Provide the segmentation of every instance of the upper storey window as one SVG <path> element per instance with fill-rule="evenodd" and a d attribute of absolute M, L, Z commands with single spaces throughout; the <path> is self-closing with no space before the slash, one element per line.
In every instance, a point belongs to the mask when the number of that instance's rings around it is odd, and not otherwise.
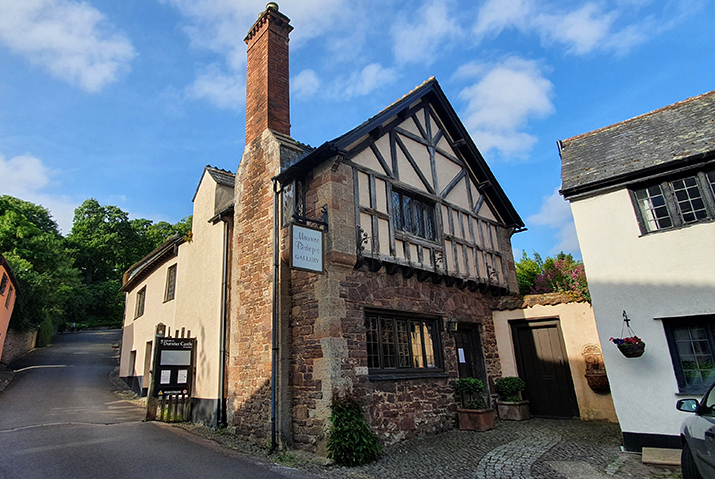
<path fill-rule="evenodd" d="M 633 194 L 639 216 L 642 232 L 647 233 L 660 230 L 679 227 L 692 223 L 707 220 L 715 219 L 715 171 L 708 172 L 700 172 L 668 181 L 634 190 Z"/>
<path fill-rule="evenodd" d="M 424 201 L 400 192 L 392 191 L 392 211 L 394 228 L 399 231 L 407 232 L 426 239 L 434 241 L 435 237 L 434 206 Z"/>

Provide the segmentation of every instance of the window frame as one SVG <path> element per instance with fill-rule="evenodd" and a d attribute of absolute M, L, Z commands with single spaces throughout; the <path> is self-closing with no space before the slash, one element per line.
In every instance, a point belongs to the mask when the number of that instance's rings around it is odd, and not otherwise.
<path fill-rule="evenodd" d="M 7 289 L 7 287 L 9 283 L 9 279 L 8 275 L 4 272 L 3 273 L 2 278 L 0 281 L 0 295 L 4 296 Z"/>
<path fill-rule="evenodd" d="M 715 220 L 715 170 L 709 167 L 705 169 L 691 170 L 659 179 L 660 180 L 640 183 L 629 188 L 630 195 L 642 235 L 652 234 L 657 232 L 674 230 L 694 224 L 705 222 L 711 222 Z M 656 219 L 656 225 L 655 229 L 650 229 L 648 217 L 641 204 L 639 197 L 643 191 L 656 186 L 660 188 L 671 225 L 662 227 L 657 224 L 660 220 Z M 677 197 L 680 188 L 676 189 L 673 183 L 687 180 L 691 178 L 695 178 L 695 184 L 689 187 L 696 186 L 703 204 L 702 208 L 705 212 L 705 217 L 688 220 L 687 216 L 693 214 L 693 211 L 684 211 L 683 204 L 692 204 L 693 199 L 689 197 L 683 200 Z"/>
<path fill-rule="evenodd" d="M 5 299 L 5 304 L 4 304 L 6 309 L 9 309 L 10 302 L 14 291 L 14 289 L 12 285 L 10 285 L 8 290 L 7 291 L 7 295 Z"/>
<path fill-rule="evenodd" d="M 145 311 L 146 291 L 146 285 L 137 292 L 135 308 L 135 320 L 143 315 Z"/>
<path fill-rule="evenodd" d="M 712 360 L 715 361 L 715 316 L 711 315 L 704 315 L 700 316 L 695 316 L 679 318 L 667 318 L 662 320 L 674 372 L 676 377 L 679 393 L 683 394 L 702 395 L 708 390 L 712 383 L 705 383 L 701 386 L 691 386 L 687 385 L 680 355 L 678 351 L 675 333 L 676 329 L 692 327 L 704 327 L 706 331 L 706 337 Z M 715 374 L 712 379 L 715 381 Z"/>
<path fill-rule="evenodd" d="M 386 310 L 365 309 L 364 322 L 366 338 L 365 348 L 367 355 L 368 375 L 370 380 L 405 379 L 423 377 L 446 377 L 441 333 L 443 329 L 443 321 L 441 317 L 437 316 Z M 434 367 L 415 367 L 412 361 L 414 354 L 410 337 L 411 326 L 416 324 L 424 325 L 420 329 L 431 327 L 433 332 L 432 339 L 432 352 Z M 382 326 L 383 320 L 391 321 L 394 352 L 392 356 L 395 367 L 384 367 L 384 358 L 385 344 L 382 340 Z M 369 322 L 372 318 L 377 324 L 377 355 L 379 364 L 378 368 L 370 364 L 371 351 L 370 330 Z M 409 348 L 410 354 L 410 366 L 399 366 L 400 358 L 400 346 Z M 405 322 L 407 342 L 401 345 L 398 336 L 397 322 Z M 420 345 L 423 364 L 427 364 L 429 353 L 426 347 L 424 332 L 420 336 Z"/>
<path fill-rule="evenodd" d="M 394 230 L 404 234 L 407 234 L 428 241 L 438 243 L 438 233 L 436 209 L 436 203 L 422 196 L 393 187 L 389 196 L 390 205 L 391 219 Z M 406 199 L 409 200 L 409 206 L 410 212 L 409 217 L 405 215 L 405 211 Z M 428 225 L 431 221 L 431 236 L 427 236 Z M 415 220 L 419 213 L 422 218 L 418 224 Z M 395 195 L 399 197 L 398 206 L 395 202 Z M 409 229 L 405 228 L 408 222 L 406 219 L 409 219 Z M 422 232 L 419 231 L 420 224 Z"/>
<path fill-rule="evenodd" d="M 173 264 L 167 268 L 167 274 L 166 281 L 165 290 L 164 303 L 175 299 L 176 293 L 177 269 L 177 264 Z M 173 285 L 172 282 L 172 277 L 173 279 Z"/>

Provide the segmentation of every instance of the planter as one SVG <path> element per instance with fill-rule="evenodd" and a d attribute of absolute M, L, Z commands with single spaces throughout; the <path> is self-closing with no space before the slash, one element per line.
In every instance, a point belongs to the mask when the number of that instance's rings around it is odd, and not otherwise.
<path fill-rule="evenodd" d="M 645 342 L 639 342 L 637 343 L 626 343 L 618 344 L 617 346 L 621 353 L 627 358 L 634 358 L 642 356 L 644 352 L 645 346 Z"/>
<path fill-rule="evenodd" d="M 605 371 L 600 371 L 598 372 L 590 373 L 586 373 L 585 376 L 587 383 L 592 390 L 597 393 L 606 393 L 610 392 L 610 386 Z"/>
<path fill-rule="evenodd" d="M 457 408 L 458 416 L 459 426 L 459 430 L 486 431 L 494 428 L 494 410 L 491 408 L 478 410 L 474 409 L 467 409 Z"/>
<path fill-rule="evenodd" d="M 498 414 L 500 419 L 507 420 L 520 421 L 530 419 L 529 401 L 511 402 L 496 400 Z"/>

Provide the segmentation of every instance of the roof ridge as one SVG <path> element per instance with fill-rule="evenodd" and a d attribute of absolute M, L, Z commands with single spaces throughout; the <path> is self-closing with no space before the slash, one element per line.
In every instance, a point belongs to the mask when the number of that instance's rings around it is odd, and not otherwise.
<path fill-rule="evenodd" d="M 226 170 L 221 168 L 215 167 L 211 165 L 207 164 L 205 167 L 206 169 L 210 169 L 215 171 L 224 173 L 235 176 L 235 174 L 229 170 Z"/>
<path fill-rule="evenodd" d="M 683 105 L 689 103 L 696 101 L 706 96 L 715 94 L 715 90 L 714 90 L 697 95 L 656 109 L 634 117 L 611 124 L 600 128 L 564 139 L 562 143 L 570 142 L 574 140 L 589 136 L 600 132 L 648 117 L 658 114 L 664 111 L 677 109 Z"/>

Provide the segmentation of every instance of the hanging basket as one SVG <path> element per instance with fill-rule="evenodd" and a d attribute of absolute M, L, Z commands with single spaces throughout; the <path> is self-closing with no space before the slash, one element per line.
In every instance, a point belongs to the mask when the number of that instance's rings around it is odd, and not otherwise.
<path fill-rule="evenodd" d="M 644 353 L 645 347 L 645 343 L 641 341 L 636 343 L 622 343 L 617 345 L 618 348 L 623 355 L 627 358 L 636 358 L 642 356 Z"/>
<path fill-rule="evenodd" d="M 630 326 L 630 321 L 625 310 L 623 312 L 623 324 L 621 333 L 623 337 L 625 332 L 629 333 L 630 337 L 615 338 L 611 337 L 610 341 L 616 344 L 621 353 L 627 358 L 635 358 L 643 355 L 645 348 L 645 343 L 638 337 L 634 333 Z"/>

